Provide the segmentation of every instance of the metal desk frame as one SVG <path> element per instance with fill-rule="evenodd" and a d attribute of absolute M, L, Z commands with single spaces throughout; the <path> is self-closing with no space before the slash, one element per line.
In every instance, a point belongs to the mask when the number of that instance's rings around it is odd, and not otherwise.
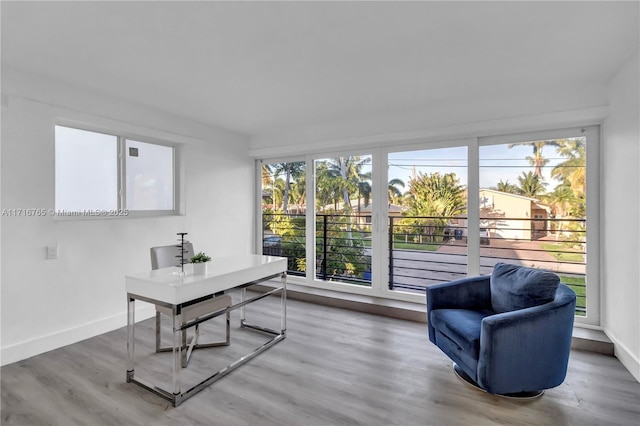
<path fill-rule="evenodd" d="M 286 337 L 286 271 L 254 281 L 229 288 L 240 288 L 241 301 L 227 308 L 181 325 L 177 318 L 183 306 L 189 302 L 173 305 L 136 294 L 127 293 L 128 308 L 127 327 L 127 348 L 128 360 L 126 378 L 127 382 L 136 384 L 171 402 L 174 408 L 186 400 L 282 340 Z M 182 366 L 182 331 L 239 308 L 241 309 L 240 327 L 254 329 L 272 335 L 271 339 L 253 351 L 243 356 L 194 386 L 184 391 L 181 390 L 180 373 Z M 173 357 L 172 374 L 173 388 L 172 392 L 163 389 L 135 376 L 135 300 L 140 300 L 154 304 L 162 305 L 173 309 L 173 344 L 172 351 Z M 281 329 L 278 331 L 257 325 L 247 323 L 245 319 L 245 306 L 256 301 L 272 295 L 280 292 L 281 300 Z M 278 277 L 281 279 L 281 286 L 246 300 L 246 288 L 252 285 Z"/>

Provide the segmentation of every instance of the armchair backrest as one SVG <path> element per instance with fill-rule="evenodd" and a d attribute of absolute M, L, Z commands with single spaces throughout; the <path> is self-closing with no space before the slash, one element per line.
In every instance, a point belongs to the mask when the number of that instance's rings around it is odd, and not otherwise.
<path fill-rule="evenodd" d="M 560 280 L 557 274 L 545 270 L 504 263 L 497 263 L 494 267 L 491 277 L 490 289 L 492 310 L 497 313 L 507 312 L 531 307 L 548 303 L 554 300 Z"/>

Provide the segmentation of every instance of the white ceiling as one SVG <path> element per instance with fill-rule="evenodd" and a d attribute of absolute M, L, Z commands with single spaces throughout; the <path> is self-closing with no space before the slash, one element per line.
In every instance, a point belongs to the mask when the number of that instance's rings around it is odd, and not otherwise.
<path fill-rule="evenodd" d="M 433 107 L 442 103 L 565 87 L 585 87 L 605 84 L 639 48 L 639 2 L 209 2 L 1 2 L 2 28 L 2 64 L 50 79 L 66 81 L 77 86 L 149 106 L 198 121 L 252 135 L 265 134 L 286 128 L 358 119 Z"/>

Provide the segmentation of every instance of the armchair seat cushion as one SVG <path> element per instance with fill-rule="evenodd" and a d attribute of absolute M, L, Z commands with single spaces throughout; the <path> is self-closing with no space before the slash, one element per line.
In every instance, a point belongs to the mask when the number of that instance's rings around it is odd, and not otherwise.
<path fill-rule="evenodd" d="M 503 263 L 499 263 L 494 266 L 490 281 L 491 302 L 493 311 L 497 313 L 501 313 L 524 309 L 548 303 L 554 300 L 560 280 L 556 274 L 544 270 Z"/>
<path fill-rule="evenodd" d="M 486 317 L 494 314 L 494 312 L 487 310 L 446 309 L 445 309 L 437 309 L 432 311 L 429 320 L 434 328 L 459 346 L 461 350 L 475 360 L 479 358 L 480 339 L 482 319 Z"/>

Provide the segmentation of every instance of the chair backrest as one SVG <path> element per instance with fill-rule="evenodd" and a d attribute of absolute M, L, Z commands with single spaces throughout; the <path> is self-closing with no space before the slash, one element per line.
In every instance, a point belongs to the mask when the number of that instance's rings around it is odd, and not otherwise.
<path fill-rule="evenodd" d="M 153 247 L 150 249 L 151 261 L 152 270 L 180 265 L 180 245 L 175 244 L 173 245 Z M 185 243 L 185 251 L 184 259 L 188 262 L 194 255 L 194 251 L 192 243 Z"/>

